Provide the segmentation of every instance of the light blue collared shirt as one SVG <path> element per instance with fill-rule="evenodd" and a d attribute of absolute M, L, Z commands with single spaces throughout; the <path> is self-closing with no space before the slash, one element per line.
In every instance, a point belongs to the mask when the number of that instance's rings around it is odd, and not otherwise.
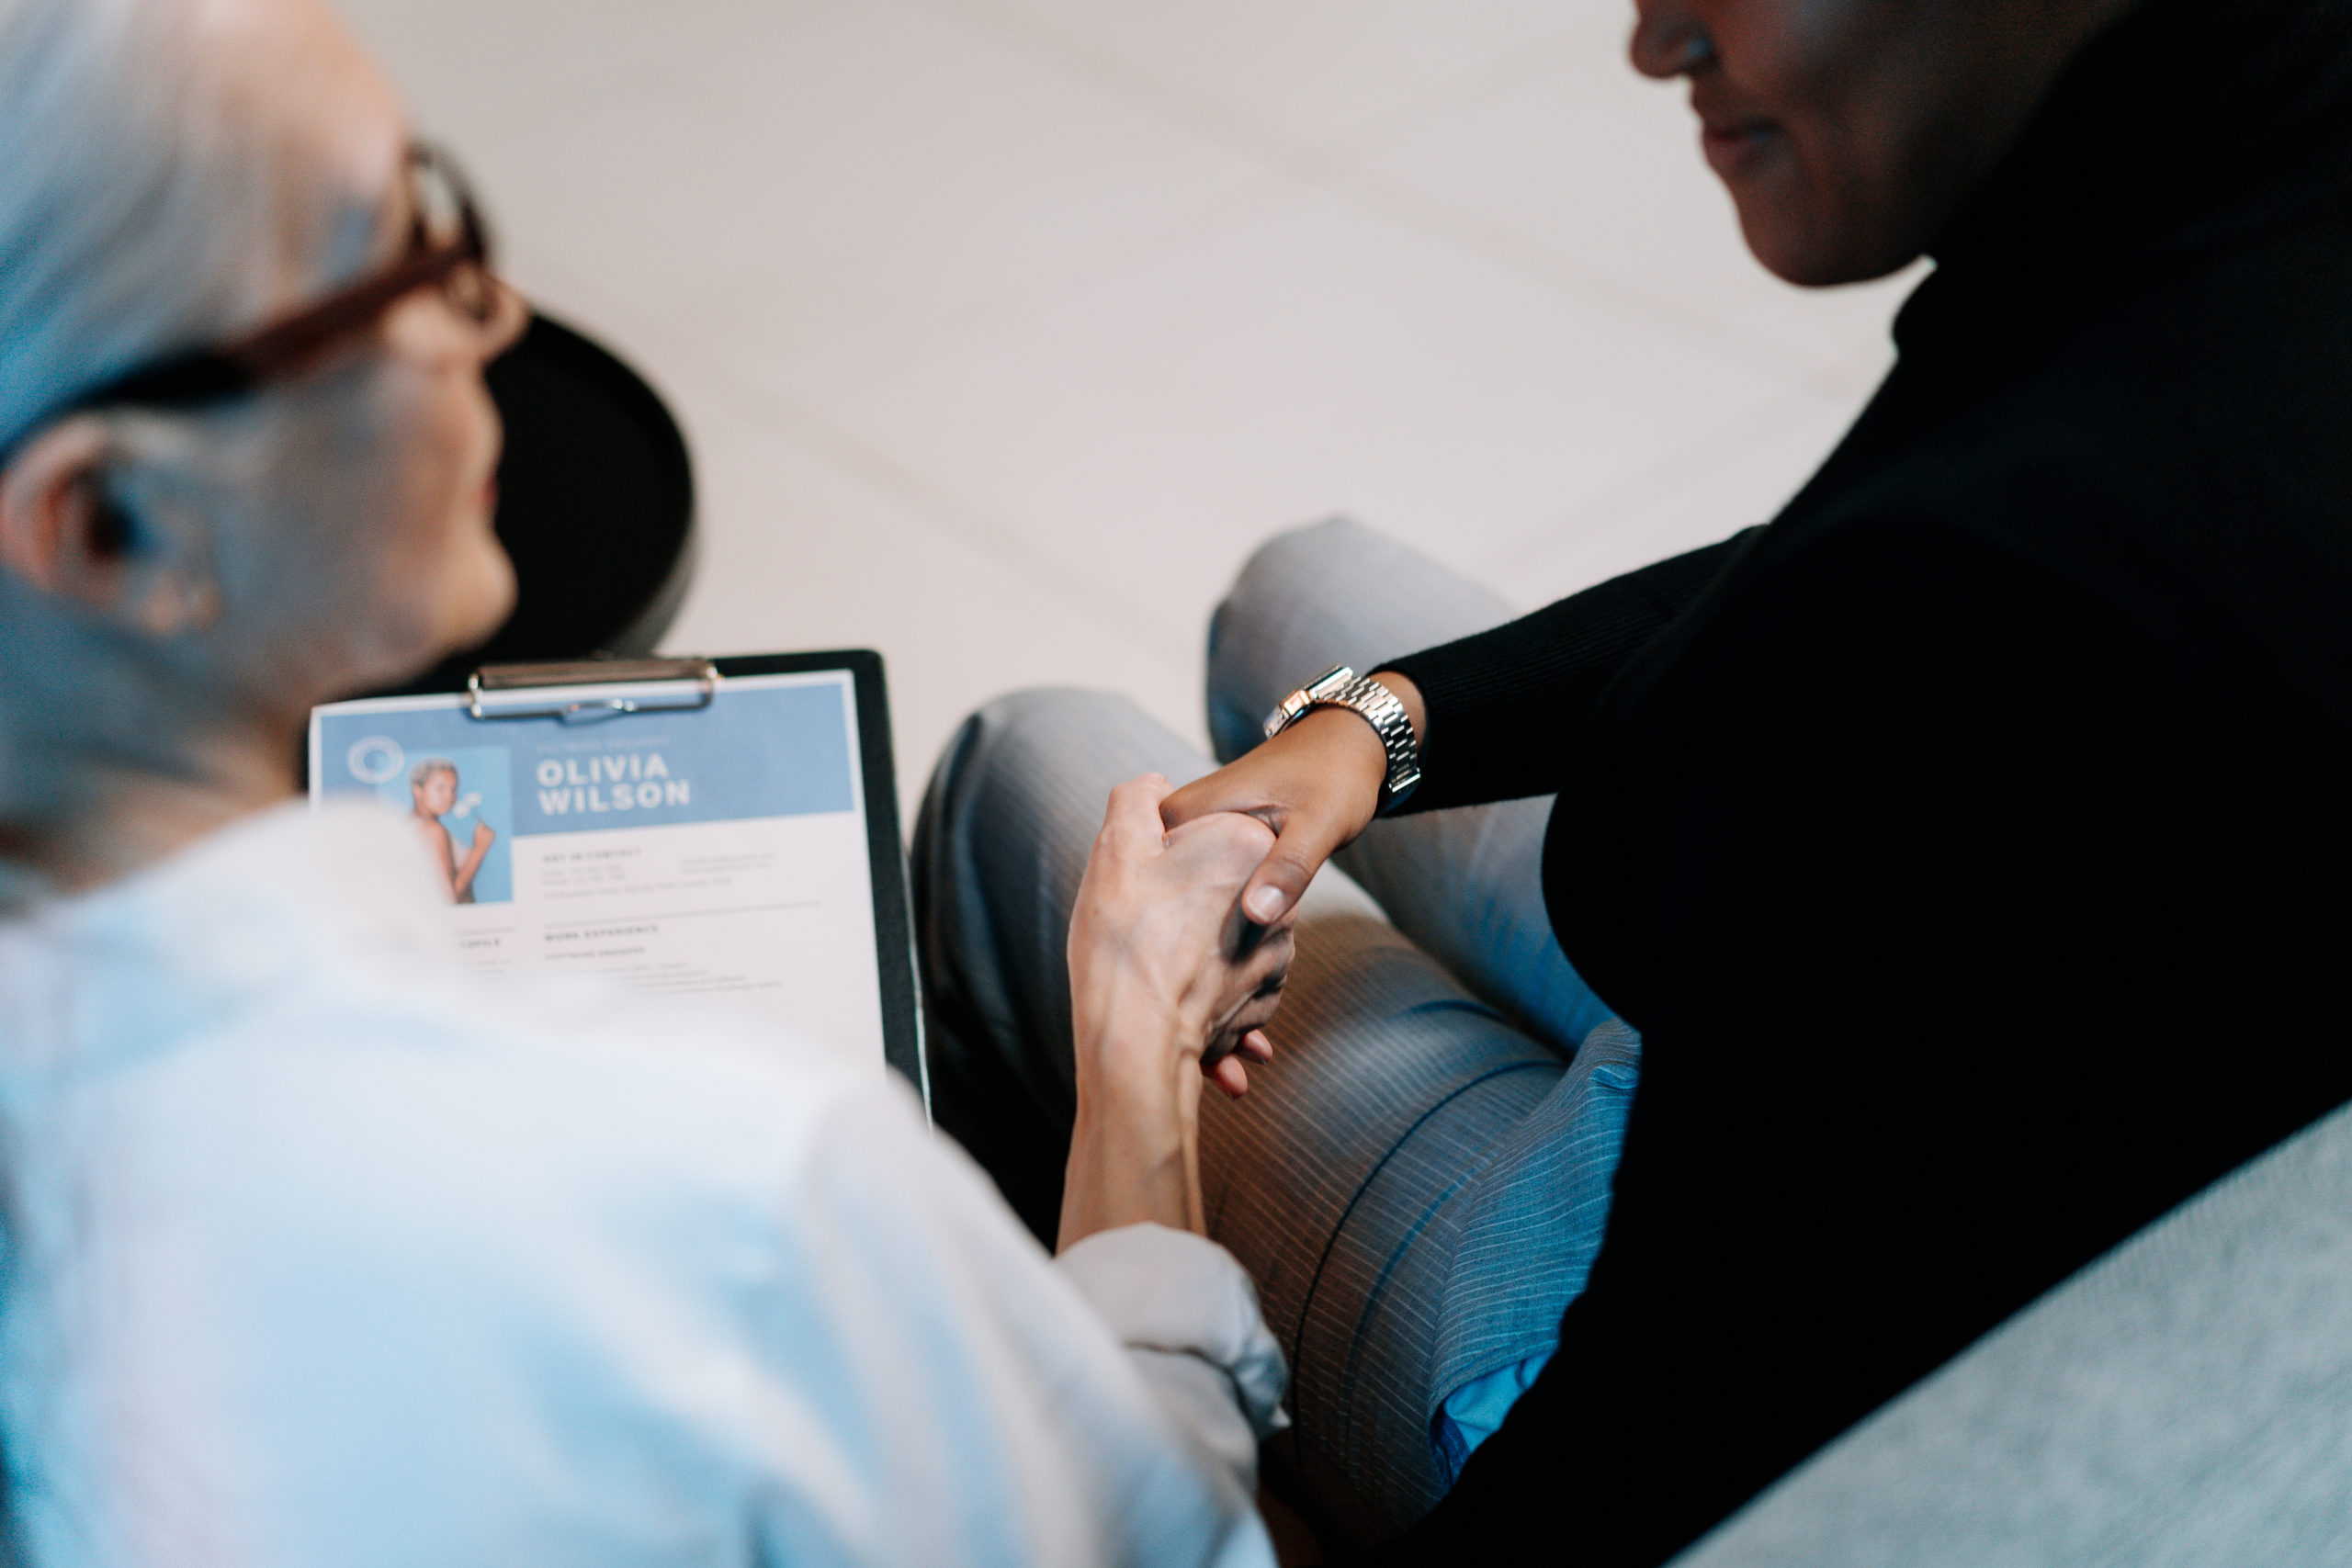
<path fill-rule="evenodd" d="M 1145 1226 L 1104 1235 L 1051 1265 L 957 1149 L 926 1133 L 910 1099 L 881 1073 L 733 1016 L 584 982 L 505 981 L 463 970 L 410 834 L 373 810 L 287 807 L 262 814 L 119 885 L 37 905 L 0 929 L 0 1150 L 11 1190 L 0 1400 L 16 1525 L 34 1563 L 467 1568 L 475 1564 L 1272 1562 L 1251 1501 L 1255 1434 L 1276 1418 L 1282 1366 L 1237 1264 L 1204 1239 Z"/>

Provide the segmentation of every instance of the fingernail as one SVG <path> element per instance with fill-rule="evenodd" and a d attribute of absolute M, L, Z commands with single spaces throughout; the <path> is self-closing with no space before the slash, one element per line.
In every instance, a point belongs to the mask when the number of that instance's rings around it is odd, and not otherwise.
<path fill-rule="evenodd" d="M 1250 895 L 1245 907 L 1251 918 L 1262 924 L 1270 922 L 1280 916 L 1284 906 L 1284 896 L 1280 888 L 1270 885 L 1261 886 Z"/>

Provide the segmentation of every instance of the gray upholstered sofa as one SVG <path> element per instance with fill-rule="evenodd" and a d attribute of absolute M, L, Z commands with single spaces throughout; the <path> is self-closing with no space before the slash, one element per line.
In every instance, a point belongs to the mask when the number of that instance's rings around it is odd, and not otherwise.
<path fill-rule="evenodd" d="M 1914 1568 L 2211 1568 L 2352 1564 L 2352 1107 L 2347 1107 L 2222 1180 L 2072 1278 L 1818 1454 L 1677 1560 L 1676 1568 L 1820 1568 L 1884 1564 Z"/>

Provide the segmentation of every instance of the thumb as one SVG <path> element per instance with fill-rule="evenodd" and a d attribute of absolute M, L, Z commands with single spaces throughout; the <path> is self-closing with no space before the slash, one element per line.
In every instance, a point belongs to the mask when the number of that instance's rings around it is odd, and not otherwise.
<path fill-rule="evenodd" d="M 1321 813 L 1294 812 L 1271 850 L 1246 884 L 1240 898 L 1243 914 L 1260 925 L 1271 925 L 1295 908 L 1317 872 L 1345 838 Z"/>

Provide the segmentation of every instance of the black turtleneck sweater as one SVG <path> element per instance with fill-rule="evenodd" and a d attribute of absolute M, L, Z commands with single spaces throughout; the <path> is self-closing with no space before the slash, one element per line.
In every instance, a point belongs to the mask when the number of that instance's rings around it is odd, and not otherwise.
<path fill-rule="evenodd" d="M 1544 871 L 1554 925 L 1579 972 L 1645 1035 L 1645 1062 L 1604 1247 L 1548 1368 L 1434 1513 L 1391 1549 L 1397 1560 L 1501 1560 L 1535 1540 L 1572 1564 L 1658 1563 L 1849 1426 L 2142 1224 L 2352 1094 L 2352 0 L 2146 0 L 2074 62 L 2016 150 L 1935 249 L 1938 266 L 1897 321 L 1898 367 L 1822 471 L 1770 526 L 1594 590 L 1493 632 L 1396 661 L 1429 699 L 1422 810 L 1557 790 Z"/>

